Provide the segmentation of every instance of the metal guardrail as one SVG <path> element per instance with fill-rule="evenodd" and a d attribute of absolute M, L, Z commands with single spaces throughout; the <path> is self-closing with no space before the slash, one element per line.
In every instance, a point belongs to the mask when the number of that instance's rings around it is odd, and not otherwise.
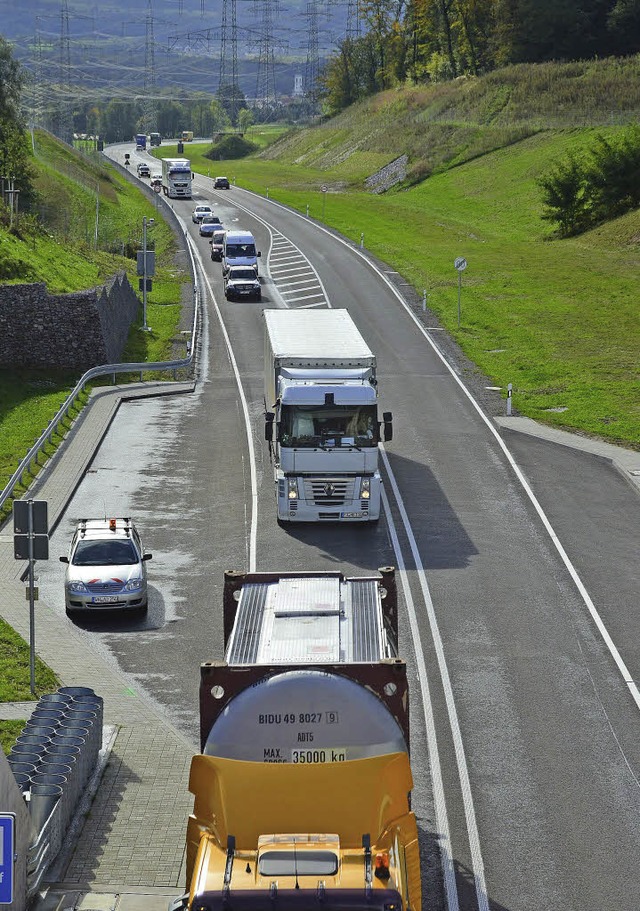
<path fill-rule="evenodd" d="M 116 375 L 123 373 L 140 373 L 142 381 L 142 374 L 150 371 L 171 370 L 175 372 L 178 368 L 189 367 L 194 364 L 196 349 L 196 341 L 200 316 L 200 290 L 198 282 L 196 265 L 192 250 L 186 234 L 188 251 L 190 256 L 194 289 L 194 312 L 190 338 L 187 343 L 187 358 L 158 362 L 122 363 L 96 366 L 87 371 L 80 379 L 50 423 L 22 460 L 0 495 L 0 511 L 12 495 L 16 487 L 20 485 L 23 477 L 30 469 L 32 461 L 38 464 L 38 456 L 47 443 L 51 444 L 53 436 L 57 431 L 59 426 L 68 416 L 80 394 L 91 380 L 101 376 L 112 375 L 114 384 Z"/>

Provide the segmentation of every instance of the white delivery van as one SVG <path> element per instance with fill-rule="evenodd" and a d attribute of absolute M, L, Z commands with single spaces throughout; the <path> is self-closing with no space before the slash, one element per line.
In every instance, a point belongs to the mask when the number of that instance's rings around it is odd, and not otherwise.
<path fill-rule="evenodd" d="M 256 248 L 255 240 L 251 232 L 240 229 L 226 232 L 222 256 L 222 268 L 225 275 L 231 266 L 252 266 L 258 273 L 258 258 L 261 254 Z"/>

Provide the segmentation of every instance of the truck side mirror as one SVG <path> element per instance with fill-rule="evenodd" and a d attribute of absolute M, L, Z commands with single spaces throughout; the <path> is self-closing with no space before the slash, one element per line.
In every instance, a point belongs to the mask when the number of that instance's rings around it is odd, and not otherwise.
<path fill-rule="evenodd" d="M 60 556 L 58 560 L 62 563 L 68 564 L 69 562 L 69 560 L 67 556 Z"/>
<path fill-rule="evenodd" d="M 273 441 L 273 430 L 275 415 L 274 413 L 267 412 L 265 415 L 265 439 L 268 443 Z"/>
<path fill-rule="evenodd" d="M 391 412 L 383 412 L 384 432 L 384 441 L 387 442 L 393 440 L 393 425 L 392 420 L 393 420 Z"/>
<path fill-rule="evenodd" d="M 256 255 L 258 256 L 256 257 L 261 257 L 261 251 L 258 251 Z"/>

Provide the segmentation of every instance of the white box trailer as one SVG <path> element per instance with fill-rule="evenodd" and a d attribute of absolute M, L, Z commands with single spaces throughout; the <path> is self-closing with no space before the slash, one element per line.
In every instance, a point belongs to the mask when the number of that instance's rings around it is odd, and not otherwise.
<path fill-rule="evenodd" d="M 265 310 L 265 437 L 272 447 L 279 521 L 376 521 L 380 514 L 380 476 L 378 468 L 378 446 L 380 435 L 377 406 L 376 359 L 346 310 Z M 384 440 L 392 439 L 391 414 L 384 413 Z"/>

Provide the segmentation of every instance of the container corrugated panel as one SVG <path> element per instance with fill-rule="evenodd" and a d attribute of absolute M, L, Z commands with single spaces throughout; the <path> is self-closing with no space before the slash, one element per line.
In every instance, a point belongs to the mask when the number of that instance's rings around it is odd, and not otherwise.
<path fill-rule="evenodd" d="M 232 638 L 229 643 L 227 658 L 228 664 L 328 664 L 377 661 L 387 657 L 377 584 L 375 580 L 350 581 L 344 582 L 335 577 L 287 578 L 267 583 L 246 583 L 242 590 Z"/>

